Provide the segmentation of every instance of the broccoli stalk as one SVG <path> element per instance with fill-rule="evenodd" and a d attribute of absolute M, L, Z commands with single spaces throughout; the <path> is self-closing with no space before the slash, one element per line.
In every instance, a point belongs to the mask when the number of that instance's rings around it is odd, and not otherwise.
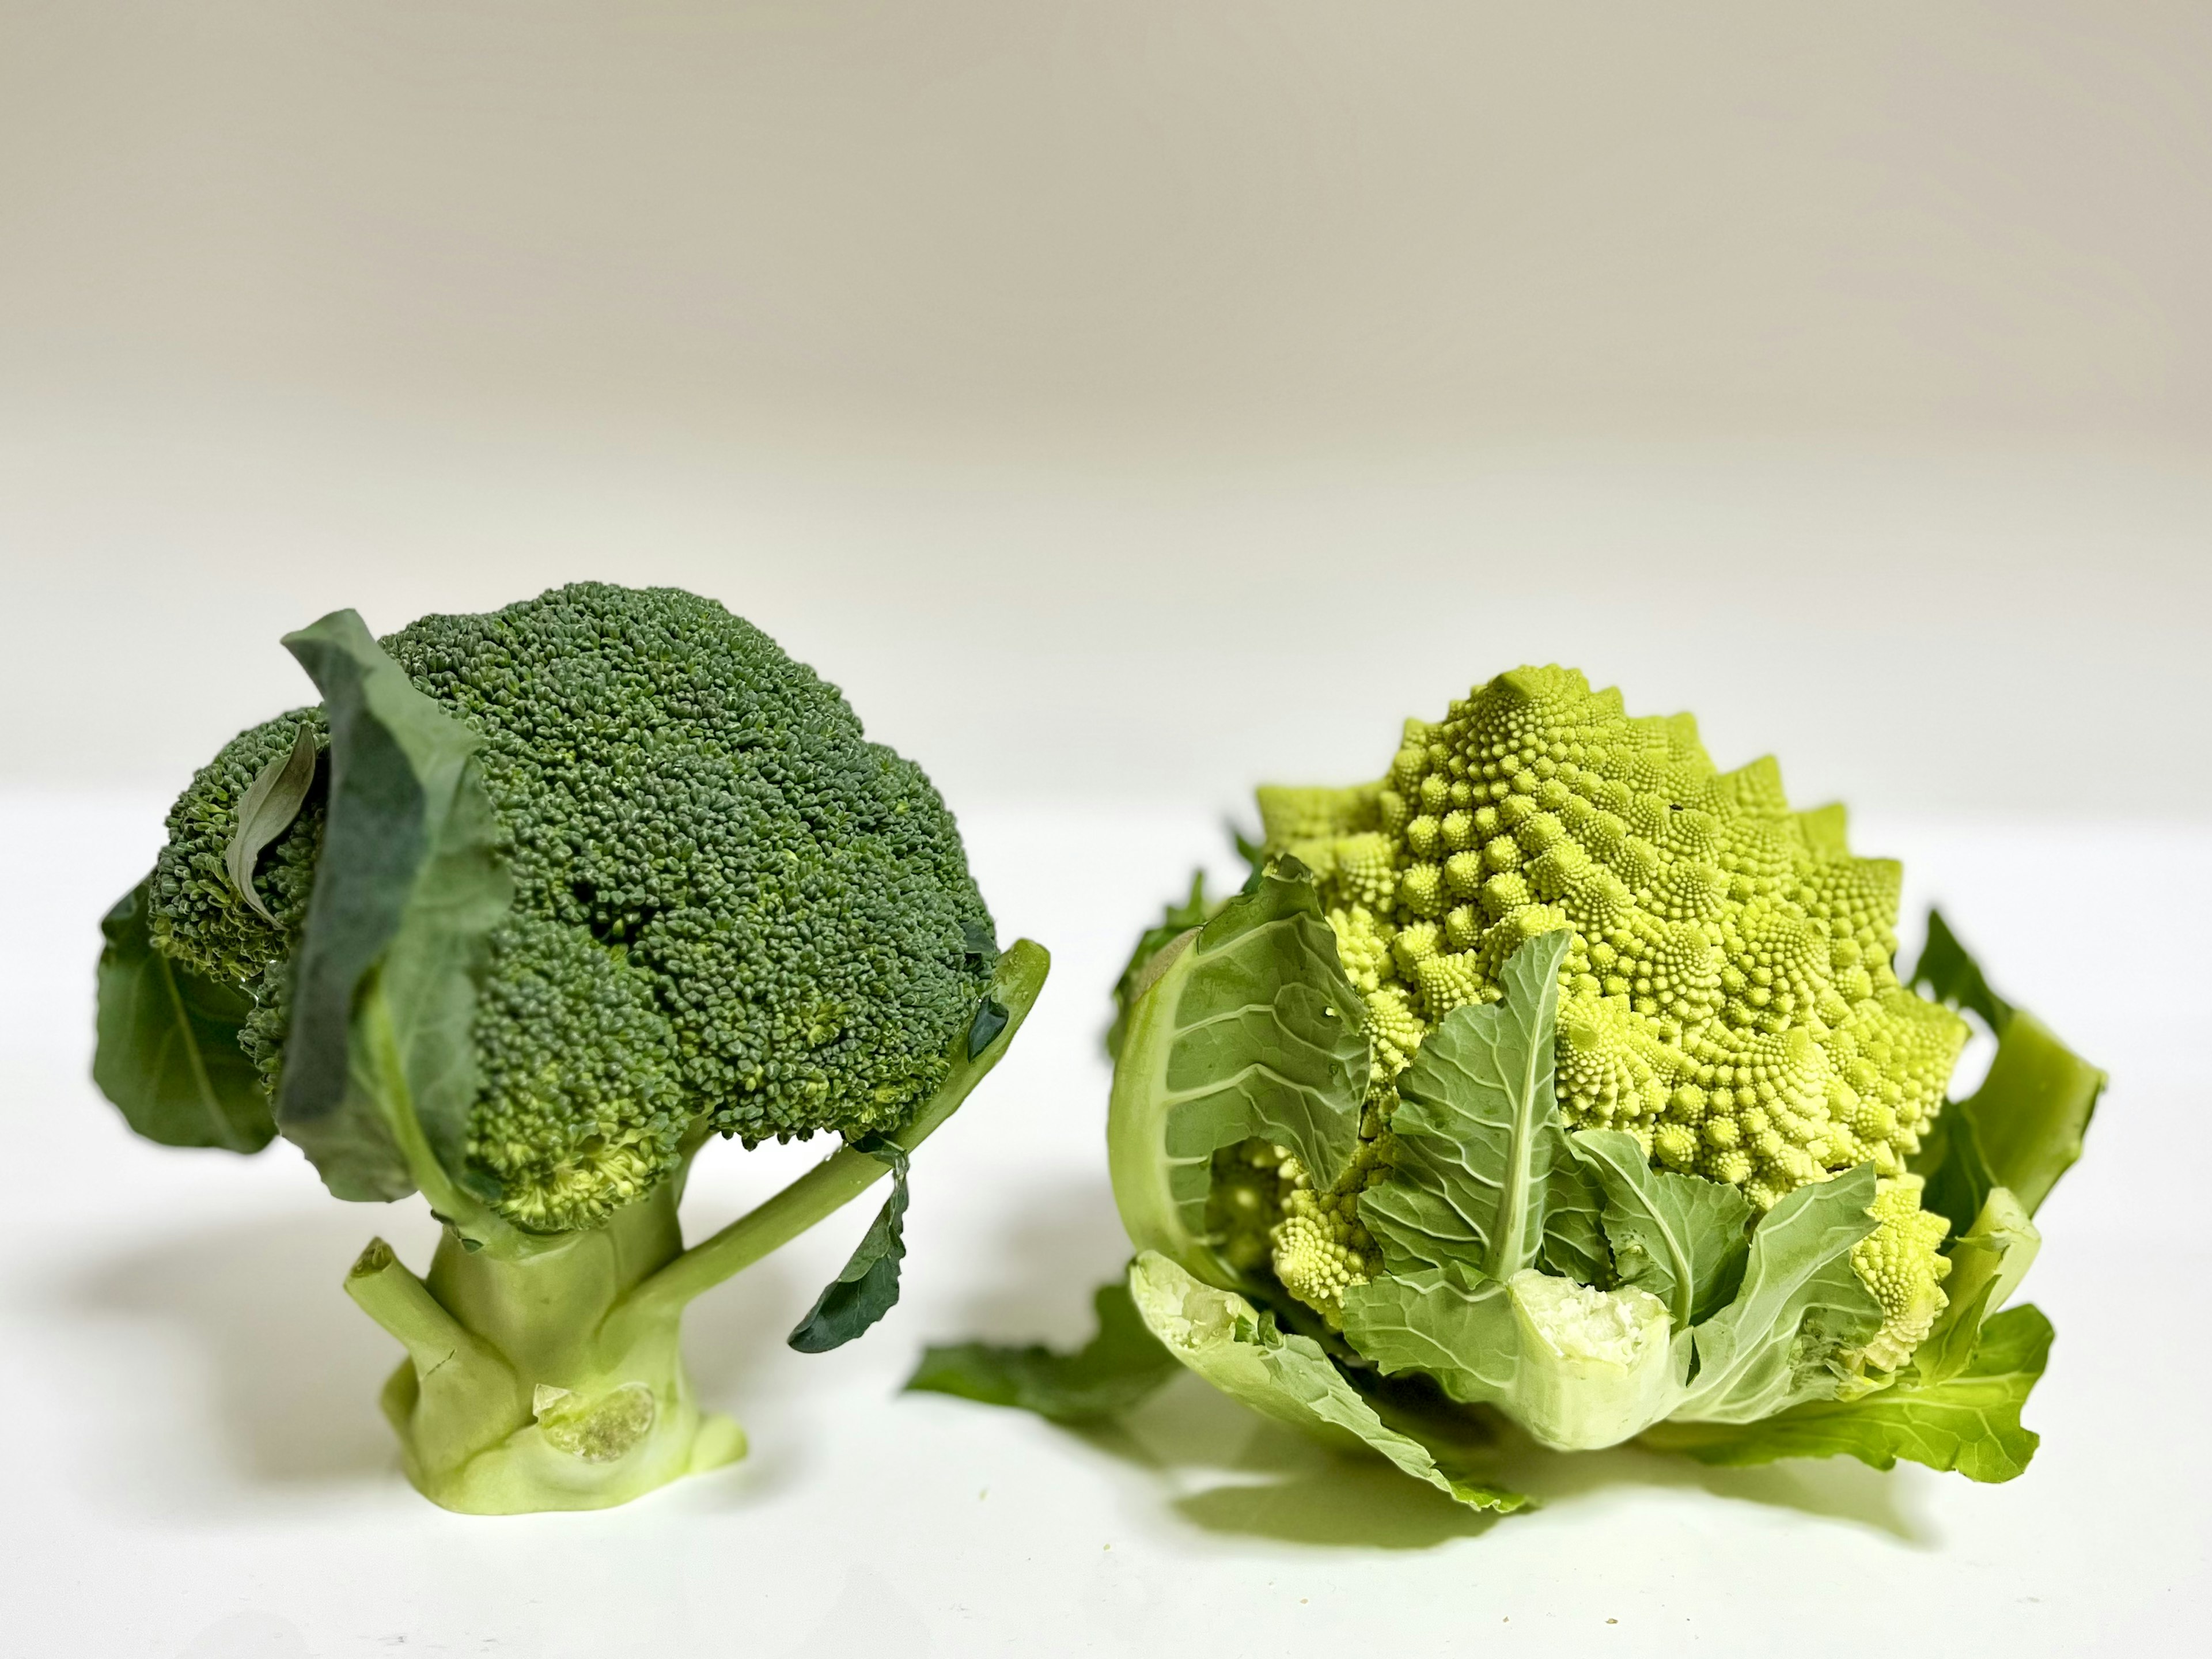
<path fill-rule="evenodd" d="M 668 1481 L 743 1457 L 747 1438 L 735 1421 L 701 1411 L 680 1358 L 680 1322 L 690 1303 L 823 1220 L 891 1171 L 877 1156 L 847 1146 L 720 1231 L 685 1250 L 678 1217 L 681 1175 L 589 1231 L 544 1237 L 499 1227 L 489 1214 L 469 1213 L 469 1232 L 448 1221 L 426 1279 L 411 1273 L 380 1237 L 369 1243 L 348 1275 L 346 1291 L 408 1352 L 383 1390 L 382 1407 L 400 1438 L 408 1478 L 442 1507 L 479 1514 L 615 1506 Z M 992 998 L 1009 1013 L 1006 1028 L 972 1057 L 966 1032 L 945 1083 L 925 1109 L 889 1141 L 909 1152 L 948 1118 L 1000 1057 L 1042 987 L 1047 963 L 1042 949 L 1024 940 L 1001 957 Z"/>
<path fill-rule="evenodd" d="M 702 1414 L 680 1363 L 679 1324 L 687 1304 L 891 1174 L 893 1191 L 850 1263 L 789 1340 L 816 1352 L 859 1336 L 896 1300 L 908 1157 L 1004 1053 L 1043 982 L 1048 958 L 1026 940 L 1000 952 L 951 815 L 917 767 L 866 738 L 842 696 L 747 624 L 694 595 L 581 584 L 486 617 L 429 617 L 380 641 L 344 611 L 286 639 L 323 699 L 234 738 L 179 798 L 156 868 L 106 917 L 94 1079 L 137 1131 L 162 1143 L 254 1152 L 280 1134 L 303 1151 L 335 1196 L 373 1202 L 422 1192 L 446 1230 L 427 1276 L 417 1278 L 379 1240 L 356 1263 L 347 1290 L 408 1352 L 384 1395 L 415 1484 L 447 1508 L 488 1512 L 606 1506 L 744 1452 L 735 1425 Z M 686 1250 L 676 1212 L 691 1160 L 709 1136 L 791 1139 L 829 1130 L 845 1147 L 749 1216 Z"/>

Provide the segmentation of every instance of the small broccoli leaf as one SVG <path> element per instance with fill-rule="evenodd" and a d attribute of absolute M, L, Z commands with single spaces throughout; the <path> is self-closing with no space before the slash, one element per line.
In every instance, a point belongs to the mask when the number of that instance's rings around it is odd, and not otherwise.
<path fill-rule="evenodd" d="M 839 1347 L 863 1334 L 897 1303 L 900 1291 L 900 1263 L 905 1253 L 902 1228 L 908 1200 L 907 1151 L 885 1137 L 871 1133 L 853 1143 L 854 1148 L 889 1165 L 892 1171 L 892 1189 L 848 1261 L 787 1338 L 789 1346 L 802 1352 L 823 1352 Z"/>
<path fill-rule="evenodd" d="M 1506 963 L 1501 1002 L 1455 1007 L 1423 1042 L 1414 1061 L 1397 1079 L 1401 1103 L 1392 1120 L 1398 1151 L 1392 1175 L 1362 1194 L 1359 1211 L 1393 1273 L 1455 1267 L 1500 1281 L 1545 1258 L 1595 1274 L 1605 1259 L 1598 1229 L 1600 1192 L 1574 1155 L 1557 1107 L 1553 1073 L 1559 969 L 1573 935 L 1562 930 L 1529 939 Z"/>
<path fill-rule="evenodd" d="M 1118 1056 L 1133 1005 L 1155 976 L 1146 971 L 1161 952 L 1183 933 L 1203 925 L 1220 906 L 1206 899 L 1204 871 L 1194 872 L 1189 895 L 1183 902 L 1166 906 L 1161 922 L 1144 930 L 1117 979 L 1112 994 L 1115 1013 L 1103 1039 L 1109 1059 Z"/>
<path fill-rule="evenodd" d="M 253 1003 L 244 991 L 201 976 L 162 955 L 150 939 L 149 883 L 142 882 L 112 908 L 100 923 L 105 941 L 98 968 L 97 1042 L 93 1067 L 94 1081 L 137 1133 L 162 1144 L 256 1152 L 274 1137 L 275 1127 L 260 1078 L 237 1039 Z"/>
<path fill-rule="evenodd" d="M 1151 1334 L 1133 1306 L 1126 1280 L 1118 1279 L 1099 1288 L 1093 1297 L 1099 1330 L 1080 1350 L 1066 1354 L 1036 1344 L 1017 1346 L 971 1343 L 929 1346 L 905 1389 L 945 1394 L 987 1404 L 1024 1409 L 1059 1423 L 1094 1421 L 1127 1409 L 1151 1395 L 1181 1369 L 1178 1361 Z"/>
<path fill-rule="evenodd" d="M 442 1215 L 457 1223 L 482 1211 L 449 1174 L 465 1168 L 465 1121 L 478 1085 L 471 1025 L 490 933 L 512 902 L 512 882 L 496 855 L 497 828 L 474 759 L 483 740 L 422 695 L 350 611 L 334 613 L 284 641 L 321 690 L 330 735 L 329 805 L 324 846 L 295 967 L 293 1012 L 276 1114 L 280 1129 L 306 1152 L 337 1197 L 388 1200 L 420 1185 Z"/>
<path fill-rule="evenodd" d="M 1997 1314 L 1984 1325 L 1972 1357 L 1957 1374 L 1931 1386 L 1913 1387 L 1907 1381 L 1850 1401 L 1822 1400 L 1803 1403 L 1759 1421 L 1735 1425 L 1668 1421 L 1646 1431 L 1644 1443 L 1715 1464 L 1743 1465 L 1787 1458 L 1847 1455 L 1885 1471 L 1902 1458 L 1984 1483 L 2008 1480 L 2026 1469 L 2040 1437 L 2021 1425 L 2021 1410 L 2045 1369 L 2052 1334 L 2048 1320 L 2031 1304 Z"/>
<path fill-rule="evenodd" d="M 986 995 L 979 1004 L 970 1025 L 966 1047 L 968 1058 L 973 1060 L 981 1055 L 1006 1028 L 1010 1020 L 1009 1010 L 994 997 Z"/>
<path fill-rule="evenodd" d="M 1881 1325 L 1881 1308 L 1852 1269 L 1849 1252 L 1875 1225 L 1869 1210 L 1876 1193 L 1873 1165 L 1862 1164 L 1826 1181 L 1802 1186 L 1779 1200 L 1752 1233 L 1741 1286 L 1729 1304 L 1691 1332 L 1698 1367 L 1676 1419 L 1739 1423 L 1765 1417 L 1799 1400 L 1834 1393 L 1834 1380 L 1823 1364 L 1834 1351 L 1868 1340 Z"/>
<path fill-rule="evenodd" d="M 224 867 L 232 886 L 255 913 L 273 927 L 278 925 L 253 886 L 254 866 L 262 851 L 289 828 L 307 799 L 314 778 L 318 752 L 313 722 L 303 720 L 296 730 L 291 750 L 270 761 L 252 781 L 238 809 L 236 827 L 224 851 Z"/>
<path fill-rule="evenodd" d="M 1741 1283 L 1750 1245 L 1747 1231 L 1751 1206 L 1736 1188 L 1700 1178 L 1653 1170 L 1634 1137 L 1616 1130 L 1584 1130 L 1570 1136 L 1570 1145 L 1605 1193 L 1604 1226 L 1620 1280 L 1656 1296 L 1667 1305 L 1674 1328 L 1682 1330 L 1707 1318 L 1733 1297 Z"/>
<path fill-rule="evenodd" d="M 1340 969 L 1334 938 L 1303 867 L 1285 860 L 1255 876 L 1250 890 L 1226 904 L 1206 925 L 1160 954 L 1155 980 L 1136 1001 L 1115 1073 L 1109 1129 L 1109 1170 L 1123 1220 L 1139 1249 L 1160 1249 L 1194 1271 L 1235 1283 L 1204 1238 L 1213 1152 L 1255 1136 L 1291 1148 L 1323 1188 L 1340 1181 L 1355 1148 L 1368 1072 L 1368 1047 L 1358 1022 L 1359 997 Z"/>
<path fill-rule="evenodd" d="M 1243 1297 L 1203 1284 L 1158 1252 L 1146 1252 L 1131 1267 L 1131 1298 L 1152 1333 L 1175 1358 L 1233 1398 L 1339 1450 L 1378 1453 L 1402 1472 L 1426 1483 L 1473 1509 L 1510 1511 L 1525 1504 L 1525 1497 L 1447 1468 L 1425 1440 L 1389 1426 L 1311 1338 L 1285 1334 Z"/>
<path fill-rule="evenodd" d="M 1990 989 L 1978 963 L 1966 950 L 1938 910 L 1929 910 L 1926 943 L 1908 982 L 1915 988 L 1923 988 L 1935 1000 L 1977 1013 L 1994 1035 L 2002 1036 L 2015 1010 Z"/>

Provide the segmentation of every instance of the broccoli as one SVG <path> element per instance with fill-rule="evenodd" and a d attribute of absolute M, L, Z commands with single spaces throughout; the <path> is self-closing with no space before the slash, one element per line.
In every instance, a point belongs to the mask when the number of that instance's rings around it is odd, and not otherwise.
<path fill-rule="evenodd" d="M 842 695 L 721 605 L 684 592 L 581 583 L 483 616 L 429 616 L 379 641 L 347 611 L 286 638 L 322 696 L 227 744 L 177 799 L 155 869 L 105 919 L 94 1079 L 137 1133 L 166 1144 L 255 1152 L 280 1133 L 301 1149 L 337 1198 L 389 1201 L 421 1191 L 444 1228 L 428 1273 L 417 1277 L 379 1239 L 355 1263 L 345 1288 L 407 1351 L 382 1396 L 414 1485 L 442 1506 L 476 1513 L 604 1507 L 744 1455 L 743 1432 L 699 1409 L 679 1357 L 684 1305 L 891 1174 L 893 1192 L 851 1262 L 789 1340 L 817 1352 L 859 1335 L 896 1299 L 908 1155 L 1002 1055 L 1044 980 L 1046 952 L 1025 940 L 1001 953 L 952 817 L 919 768 L 865 737 Z M 691 1159 L 708 1137 L 788 1140 L 829 1130 L 844 1147 L 750 1215 L 686 1250 L 676 1212 Z"/>
<path fill-rule="evenodd" d="M 1771 759 L 1717 773 L 1688 717 L 1634 719 L 1575 671 L 1520 668 L 1475 689 L 1439 722 L 1410 721 L 1384 779 L 1352 788 L 1263 788 L 1250 883 L 1223 904 L 1193 896 L 1144 937 L 1117 987 L 1109 1157 L 1117 1203 L 1138 1253 L 1127 1287 L 1139 1315 L 1176 1358 L 1266 1412 L 1372 1448 L 1469 1504 L 1508 1508 L 1513 1496 L 1455 1468 L 1437 1420 L 1463 1431 L 1493 1413 L 1555 1450 L 1593 1449 L 1632 1438 L 1719 1462 L 1845 1452 L 1886 1468 L 1900 1455 L 1988 1480 L 2019 1474 L 2037 1442 L 2018 1419 L 2051 1337 L 2033 1306 L 2001 1310 L 2039 1242 L 2029 1216 L 2074 1158 L 2105 1079 L 2031 1017 L 2001 1002 L 1938 916 L 1911 988 L 1893 969 L 1899 866 L 1850 854 L 1841 807 L 1792 811 Z M 1966 1007 L 2000 1038 L 1990 1078 L 1968 1101 L 1943 1098 L 1968 1029 Z M 985 1359 L 925 1367 L 923 1386 L 991 1399 Z"/>

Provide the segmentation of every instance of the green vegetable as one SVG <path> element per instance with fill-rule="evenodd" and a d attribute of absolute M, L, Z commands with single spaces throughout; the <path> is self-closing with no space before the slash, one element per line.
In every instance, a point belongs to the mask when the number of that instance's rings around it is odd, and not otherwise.
<path fill-rule="evenodd" d="M 1941 917 L 1932 917 L 1919 997 L 1893 970 L 1899 866 L 1850 853 L 1841 808 L 1792 811 L 1772 761 L 1717 773 L 1687 718 L 1637 720 L 1569 670 L 1521 669 L 1477 688 L 1439 723 L 1410 722 L 1386 778 L 1368 787 L 1261 790 L 1266 838 L 1243 893 L 1210 907 L 1200 890 L 1145 936 L 1120 982 L 1109 1168 L 1133 1243 L 1134 1303 L 1166 1349 L 1222 1389 L 1287 1422 L 1322 1416 L 1426 1480 L 1423 1460 L 1363 1429 L 1336 1389 L 1386 1412 L 1402 1389 L 1442 1391 L 1445 1415 L 1398 1413 L 1388 1432 L 1438 1455 L 1450 1426 L 1502 1415 L 1543 1446 L 1577 1451 L 1635 1440 L 1719 1462 L 1845 1453 L 1885 1468 L 1902 1456 L 1988 1481 L 2019 1474 L 2035 1444 L 2019 1413 L 2048 1350 L 2049 1326 L 2033 1308 L 2003 1309 L 2039 1244 L 2029 1214 L 2075 1156 L 2103 1079 L 2031 1016 L 2001 1001 Z M 1989 1079 L 1969 1102 L 1945 1103 L 1945 1085 L 1968 1028 L 1947 1003 L 1972 1009 L 2001 1039 Z"/>
<path fill-rule="evenodd" d="M 990 1404 L 1019 1407 L 1055 1421 L 1080 1424 L 1104 1418 L 1138 1403 L 1181 1369 L 1175 1358 L 1153 1338 L 1135 1308 L 1126 1284 L 1117 1280 L 1100 1287 L 1093 1298 L 1099 1331 L 1084 1347 L 1071 1354 L 1059 1354 L 1040 1345 L 1009 1348 L 977 1343 L 930 1347 L 906 1386 L 908 1389 L 942 1393 Z"/>
<path fill-rule="evenodd" d="M 137 1132 L 167 1144 L 253 1151 L 279 1133 L 302 1150 L 339 1198 L 388 1201 L 420 1190 L 445 1228 L 429 1271 L 418 1278 L 377 1240 L 355 1265 L 345 1288 L 408 1352 L 383 1395 L 412 1481 L 441 1504 L 477 1513 L 603 1507 L 743 1454 L 743 1434 L 700 1410 L 680 1360 L 679 1320 L 689 1302 L 892 1175 L 892 1197 L 791 1342 L 816 1352 L 859 1336 L 896 1300 L 910 1154 L 1004 1054 L 1043 982 L 1046 953 L 1025 940 L 1000 953 L 951 816 L 917 768 L 869 742 L 837 691 L 714 603 L 676 592 L 581 584 L 483 617 L 430 616 L 380 642 L 347 611 L 286 639 L 322 701 L 240 734 L 184 791 L 153 873 L 104 922 L 95 1079 Z M 747 1217 L 686 1249 L 676 1211 L 692 1157 L 715 1133 L 750 1144 L 828 1130 L 847 1146 Z"/>

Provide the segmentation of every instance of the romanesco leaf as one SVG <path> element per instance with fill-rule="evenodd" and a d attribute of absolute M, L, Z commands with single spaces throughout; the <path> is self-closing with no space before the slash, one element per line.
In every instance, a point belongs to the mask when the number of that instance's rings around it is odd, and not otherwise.
<path fill-rule="evenodd" d="M 1343 1450 L 1370 1450 L 1471 1508 L 1511 1511 L 1526 1503 L 1524 1496 L 1448 1471 L 1428 1443 L 1389 1426 L 1310 1338 L 1285 1334 L 1242 1297 L 1204 1285 L 1161 1254 L 1146 1252 L 1131 1267 L 1131 1297 L 1148 1327 L 1170 1352 L 1218 1389 L 1273 1419 Z"/>
<path fill-rule="evenodd" d="M 2046 1318 L 2031 1304 L 1999 1313 L 1981 1328 L 1980 1341 L 1964 1368 L 1942 1382 L 1917 1389 L 1905 1382 L 1856 1400 L 1808 1401 L 1760 1421 L 1734 1425 L 1667 1421 L 1645 1432 L 1644 1443 L 1717 1464 L 1753 1464 L 1789 1457 L 1848 1455 L 1884 1471 L 1901 1458 L 1986 1483 L 2010 1480 L 2026 1469 L 2040 1437 L 2020 1424 L 2021 1407 L 2045 1369 L 2053 1332 Z"/>
<path fill-rule="evenodd" d="M 1655 1171 L 1635 1138 L 1620 1131 L 1587 1130 L 1570 1135 L 1570 1145 L 1605 1193 L 1604 1226 L 1620 1280 L 1657 1297 L 1667 1304 L 1673 1327 L 1679 1331 L 1701 1322 L 1732 1298 L 1741 1283 L 1749 1246 L 1747 1226 L 1751 1207 L 1738 1188 L 1695 1176 Z"/>
<path fill-rule="evenodd" d="M 1504 1000 L 1452 1009 L 1397 1081 L 1401 1103 L 1391 1121 L 1398 1148 L 1394 1171 L 1361 1196 L 1360 1212 L 1393 1273 L 1455 1267 L 1500 1281 L 1560 1249 L 1553 1236 L 1561 1236 L 1571 1256 L 1602 1263 L 1603 1247 L 1597 1238 L 1598 1192 L 1572 1154 L 1559 1111 L 1553 1082 L 1553 1031 L 1559 996 L 1558 975 L 1571 935 L 1555 931 L 1522 945 L 1505 967 Z"/>

